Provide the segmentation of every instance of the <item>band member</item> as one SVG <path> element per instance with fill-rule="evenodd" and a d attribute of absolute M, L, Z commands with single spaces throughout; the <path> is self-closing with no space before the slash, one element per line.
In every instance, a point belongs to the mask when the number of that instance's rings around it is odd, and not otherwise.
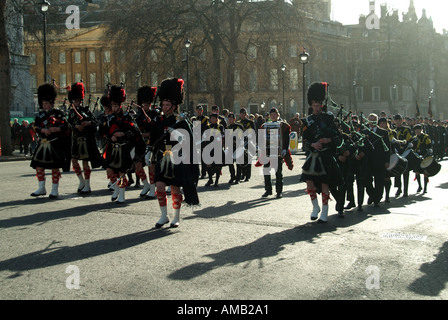
<path fill-rule="evenodd" d="M 386 118 L 383 117 L 378 119 L 378 127 L 379 127 L 387 131 L 388 133 L 389 140 L 391 145 L 390 151 L 390 155 L 394 153 L 393 147 L 395 146 L 397 135 L 396 131 L 391 129 L 389 124 Z M 390 202 L 390 196 L 389 198 L 390 191 L 392 184 L 391 178 L 391 174 L 387 169 L 386 173 L 385 184 L 384 189 L 386 190 L 384 191 L 385 197 L 385 202 L 388 203 Z"/>
<path fill-rule="evenodd" d="M 365 127 L 363 131 L 367 138 L 365 144 L 366 148 L 367 164 L 368 171 L 366 185 L 366 191 L 369 197 L 367 203 L 369 204 L 373 203 L 375 207 L 379 207 L 379 203 L 382 199 L 386 176 L 386 170 L 389 166 L 390 154 L 390 143 L 389 136 L 387 131 L 377 126 L 378 120 L 378 116 L 372 112 L 368 117 L 368 121 L 369 127 Z"/>
<path fill-rule="evenodd" d="M 334 184 L 330 184 L 329 187 L 330 192 L 336 200 L 335 208 L 337 212 L 339 217 L 344 217 L 344 207 L 346 194 L 347 190 L 347 186 L 346 182 L 348 177 L 348 168 L 349 164 L 348 160 L 355 155 L 356 147 L 350 136 L 348 132 L 348 127 L 344 125 L 344 121 L 341 125 L 339 119 L 335 119 L 335 123 L 338 127 L 340 132 L 340 136 L 342 141 L 340 145 L 336 148 L 335 156 L 343 178 L 345 182 L 339 185 Z"/>
<path fill-rule="evenodd" d="M 158 114 L 157 110 L 151 108 L 151 104 L 153 103 L 156 93 L 157 87 L 143 86 L 137 91 L 137 103 L 139 107 L 135 120 L 139 128 L 143 138 L 143 143 L 137 143 L 135 151 L 135 170 L 137 177 L 143 182 L 143 189 L 140 194 L 140 197 L 145 197 L 148 199 L 155 199 L 155 186 L 154 173 L 155 165 L 152 159 L 148 157 L 145 161 L 145 156 L 147 152 L 147 147 L 150 142 L 150 132 L 151 132 Z M 148 169 L 149 183 L 144 169 L 145 163 L 147 161 Z"/>
<path fill-rule="evenodd" d="M 30 195 L 37 196 L 46 195 L 45 180 L 45 169 L 51 169 L 52 173 L 52 189 L 49 198 L 53 199 L 58 197 L 58 192 L 59 180 L 61 175 L 60 168 L 64 168 L 68 157 L 64 151 L 64 146 L 69 140 L 70 133 L 65 115 L 61 110 L 54 109 L 54 105 L 57 94 L 56 89 L 53 85 L 47 83 L 38 87 L 38 103 L 41 110 L 35 117 L 34 124 L 36 133 L 40 136 L 40 140 L 32 159 L 30 166 L 36 170 L 38 182 L 38 189 Z"/>
<path fill-rule="evenodd" d="M 220 111 L 219 106 L 215 105 L 213 105 L 211 109 L 211 113 L 210 117 L 212 114 L 216 114 L 218 118 L 219 122 L 224 128 L 225 129 L 227 129 L 227 124 L 226 117 L 223 117 L 225 116 L 219 114 Z"/>
<path fill-rule="evenodd" d="M 334 155 L 341 141 L 338 130 L 334 122 L 334 115 L 323 110 L 323 103 L 327 97 L 327 83 L 323 82 L 313 82 L 308 89 L 308 103 L 312 110 L 312 114 L 306 118 L 303 130 L 303 140 L 304 148 L 308 153 L 307 159 L 302 167 L 301 181 L 306 182 L 307 187 L 307 191 L 310 196 L 313 207 L 311 215 L 311 220 L 316 220 L 320 211 L 320 207 L 317 200 L 317 193 L 322 193 L 322 211 L 318 222 L 328 222 L 328 203 L 330 196 L 329 185 L 334 184 L 338 185 L 344 183 L 342 176 Z"/>
<path fill-rule="evenodd" d="M 203 106 L 201 105 L 197 105 L 196 110 L 196 116 L 192 117 L 191 121 L 192 121 L 195 126 L 195 121 L 199 121 L 199 122 L 201 129 L 201 137 L 207 129 L 209 129 L 210 120 L 209 117 L 205 116 L 204 113 Z M 204 179 L 206 176 L 206 165 L 202 158 L 201 159 L 201 174 L 200 179 Z M 205 145 L 205 143 L 201 142 L 201 148 L 202 150 Z"/>
<path fill-rule="evenodd" d="M 428 134 L 424 133 L 422 125 L 418 124 L 414 126 L 414 128 L 416 134 L 416 138 L 413 143 L 414 149 L 416 153 L 424 158 L 433 154 L 432 144 Z M 422 191 L 421 181 L 420 174 L 423 173 L 424 175 L 424 186 L 423 193 L 427 193 L 427 186 L 429 179 L 426 173 L 420 167 L 420 170 L 415 171 L 416 177 L 418 184 L 418 188 L 417 193 Z"/>
<path fill-rule="evenodd" d="M 252 155 L 250 151 L 250 148 L 248 144 L 256 140 L 256 132 L 255 123 L 248 118 L 247 110 L 244 108 L 240 108 L 240 119 L 238 122 L 243 126 L 245 134 L 245 147 L 246 151 L 244 157 L 244 163 L 240 166 L 236 166 L 238 171 L 239 168 L 240 172 L 237 171 L 237 175 L 241 178 L 239 179 L 248 182 L 251 177 L 251 169 Z"/>
<path fill-rule="evenodd" d="M 111 200 L 119 204 L 125 203 L 125 190 L 128 181 L 126 175 L 133 165 L 133 163 L 130 152 L 137 142 L 142 139 L 141 135 L 133 120 L 132 116 L 128 113 L 125 113 L 122 108 L 122 104 L 126 98 L 126 93 L 124 89 L 119 86 L 113 85 L 110 90 L 109 96 L 112 113 L 109 119 L 109 125 L 107 134 L 108 142 L 106 149 L 106 170 L 109 178 L 112 183 L 114 190 Z"/>
<path fill-rule="evenodd" d="M 222 155 L 216 155 L 216 158 L 222 157 L 220 163 L 215 161 L 206 164 L 206 168 L 208 175 L 209 179 L 205 185 L 205 186 L 209 186 L 213 184 L 213 175 L 217 175 L 215 177 L 214 187 L 218 187 L 219 179 L 221 174 L 222 166 L 222 162 L 224 158 L 223 148 L 224 144 L 224 138 L 225 134 L 224 127 L 220 122 L 219 117 L 217 113 L 212 113 L 210 116 L 210 121 L 209 130 L 205 132 L 205 137 L 207 141 L 206 145 L 212 144 L 216 140 L 221 147 L 219 151 Z M 210 157 L 212 161 L 215 157 L 214 148 L 210 152 Z"/>
<path fill-rule="evenodd" d="M 350 209 L 356 206 L 355 202 L 354 189 L 353 185 L 356 178 L 357 196 L 357 211 L 363 211 L 363 207 L 365 192 L 367 181 L 367 171 L 368 173 L 366 155 L 365 136 L 360 133 L 361 129 L 361 125 L 358 121 L 358 116 L 353 116 L 352 118 L 350 135 L 352 140 L 356 147 L 354 153 L 354 157 L 349 157 L 347 168 L 347 179 L 346 183 L 347 189 L 347 195 L 348 205 L 343 209 Z"/>
<path fill-rule="evenodd" d="M 265 129 L 266 141 L 266 147 L 264 152 L 266 152 L 266 157 L 272 158 L 275 157 L 277 163 L 274 165 L 268 161 L 264 165 L 263 171 L 264 173 L 264 179 L 265 193 L 261 196 L 264 198 L 272 195 L 271 168 L 275 168 L 275 174 L 276 182 L 275 186 L 276 190 L 276 197 L 281 199 L 283 188 L 283 161 L 286 156 L 290 157 L 290 152 L 289 148 L 290 144 L 290 137 L 291 127 L 287 122 L 281 119 L 277 108 L 272 108 L 269 113 L 271 121 L 264 123 L 261 128 Z M 275 154 L 271 154 L 272 150 L 271 145 L 277 146 Z M 275 138 L 278 141 L 274 141 Z"/>
<path fill-rule="evenodd" d="M 161 110 L 162 112 L 158 118 L 150 134 L 151 138 L 151 148 L 156 163 L 155 170 L 156 194 L 159 204 L 161 212 L 161 216 L 156 224 L 156 228 L 160 228 L 165 224 L 169 222 L 167 211 L 167 201 L 166 186 L 170 184 L 171 188 L 172 205 L 174 210 L 174 217 L 169 227 L 178 227 L 180 220 L 180 211 L 183 199 L 180 188 L 183 188 L 185 199 L 184 201 L 189 205 L 195 205 L 199 204 L 199 200 L 196 189 L 197 185 L 199 170 L 198 166 L 193 163 L 192 159 L 193 155 L 192 138 L 193 135 L 191 125 L 185 118 L 184 114 L 177 114 L 179 105 L 183 103 L 183 86 L 184 82 L 182 79 L 170 78 L 162 81 L 157 94 L 160 99 Z M 177 148 L 179 143 L 186 148 Z M 189 135 L 190 139 L 184 136 Z M 179 153 L 173 153 L 174 150 Z"/>
<path fill-rule="evenodd" d="M 236 155 L 237 153 L 236 151 L 237 147 L 236 140 L 238 137 L 238 139 L 243 137 L 243 132 L 244 128 L 243 127 L 240 123 L 236 122 L 235 115 L 234 113 L 229 113 L 228 116 L 229 126 L 228 124 L 228 129 L 233 130 L 232 132 L 236 137 L 232 138 L 233 142 L 233 147 L 232 151 L 233 153 L 232 157 L 233 159 L 232 163 L 229 163 L 229 170 L 231 178 L 230 177 L 229 184 L 238 184 L 241 177 L 237 176 L 234 164 L 236 159 Z M 226 147 L 228 147 L 229 141 L 226 141 Z M 237 170 L 241 175 L 241 169 Z M 236 164 L 236 166 L 240 166 L 240 164 Z"/>
<path fill-rule="evenodd" d="M 412 136 L 411 131 L 409 127 L 403 125 L 403 118 L 400 114 L 394 115 L 394 121 L 396 128 L 398 145 L 397 146 L 397 150 L 400 155 L 404 153 L 408 148 L 412 148 L 411 140 Z M 411 170 L 408 168 L 402 173 L 403 179 L 403 184 L 401 180 L 401 176 L 396 177 L 396 182 L 398 189 L 396 193 L 397 198 L 403 190 L 403 196 L 408 197 L 409 172 Z"/>
<path fill-rule="evenodd" d="M 84 99 L 84 86 L 82 82 L 73 83 L 68 94 L 68 99 L 71 105 L 68 116 L 68 121 L 72 129 L 72 137 L 71 158 L 73 169 L 79 180 L 77 192 L 83 194 L 87 194 L 91 192 L 90 181 L 91 169 L 101 167 L 103 162 L 96 143 L 96 133 L 97 121 L 89 109 L 89 106 L 84 107 L 82 103 Z M 84 176 L 80 166 L 79 161 L 82 161 Z M 90 160 L 91 168 L 89 164 Z"/>

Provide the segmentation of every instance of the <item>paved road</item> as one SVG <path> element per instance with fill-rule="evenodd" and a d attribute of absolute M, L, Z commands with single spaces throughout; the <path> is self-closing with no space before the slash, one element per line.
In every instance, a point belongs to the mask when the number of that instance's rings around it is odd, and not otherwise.
<path fill-rule="evenodd" d="M 430 180 L 429 191 L 426 195 L 412 193 L 418 188 L 411 177 L 409 197 L 395 199 L 379 208 L 364 205 L 364 212 L 348 211 L 343 219 L 337 217 L 332 200 L 328 224 L 319 224 L 309 220 L 311 205 L 303 183 L 299 182 L 300 168 L 305 156 L 300 154 L 292 156 L 296 167 L 291 171 L 285 169 L 284 197 L 263 199 L 263 178 L 254 166 L 252 180 L 229 187 L 229 170 L 224 169 L 220 188 L 204 187 L 206 180 L 200 180 L 199 192 L 202 206 L 197 209 L 183 208 L 180 228 L 157 230 L 153 228 L 160 215 L 157 201 L 139 199 L 140 190 L 130 187 L 126 193 L 127 205 L 119 206 L 110 201 L 105 171 L 95 169 L 92 174 L 92 193 L 87 196 L 76 195 L 77 179 L 73 172 L 63 174 L 60 184 L 60 200 L 35 199 L 29 196 L 37 187 L 36 179 L 28 161 L 0 161 L 0 299 L 108 299 L 215 300 L 230 299 L 247 300 L 260 299 L 277 300 L 330 299 L 447 299 L 448 228 L 447 181 L 447 162 L 443 160 L 441 172 Z"/>

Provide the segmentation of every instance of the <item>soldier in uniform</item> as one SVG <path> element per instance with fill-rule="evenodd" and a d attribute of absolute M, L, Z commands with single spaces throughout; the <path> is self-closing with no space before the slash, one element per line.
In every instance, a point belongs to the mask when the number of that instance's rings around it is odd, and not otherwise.
<path fill-rule="evenodd" d="M 192 143 L 186 143 L 193 141 L 192 125 L 183 114 L 178 114 L 178 107 L 183 101 L 183 86 L 184 82 L 182 79 L 170 78 L 162 81 L 157 94 L 160 99 L 161 112 L 150 134 L 151 138 L 151 148 L 156 163 L 155 170 L 156 194 L 161 212 L 161 216 L 156 224 L 156 228 L 160 228 L 169 221 L 167 210 L 167 200 L 166 185 L 171 186 L 172 206 L 174 210 L 174 217 L 169 227 L 178 227 L 180 220 L 180 211 L 183 200 L 181 188 L 183 188 L 185 199 L 183 201 L 189 205 L 199 205 L 199 200 L 197 190 L 197 183 L 199 171 L 199 167 L 193 161 L 194 157 Z M 177 148 L 180 143 L 185 148 Z M 190 139 L 184 136 L 189 135 Z M 171 159 L 176 159 L 175 163 Z M 177 153 L 173 153 L 176 149 Z"/>
<path fill-rule="evenodd" d="M 416 135 L 416 139 L 413 140 L 413 145 L 415 152 L 423 158 L 430 155 L 433 153 L 431 141 L 428 134 L 423 132 L 423 126 L 417 123 L 414 128 Z M 418 188 L 417 193 L 422 191 L 421 179 L 420 176 L 422 172 L 424 175 L 424 186 L 423 193 L 427 193 L 427 186 L 429 179 L 426 173 L 420 167 L 420 170 L 415 171 L 416 175 L 416 179 L 418 183 Z"/>
<path fill-rule="evenodd" d="M 150 157 L 145 157 L 147 154 L 147 147 L 150 143 L 150 132 L 151 132 L 158 115 L 157 109 L 151 109 L 151 104 L 152 104 L 156 95 L 156 87 L 144 86 L 139 88 L 137 94 L 137 103 L 139 107 L 135 120 L 143 138 L 143 143 L 136 144 L 135 155 L 135 170 L 137 177 L 143 182 L 143 188 L 140 194 L 140 197 L 145 197 L 148 199 L 155 199 L 155 186 L 154 173 L 155 165 Z M 146 163 L 148 167 L 149 182 L 144 168 Z"/>
<path fill-rule="evenodd" d="M 38 103 L 41 110 L 35 117 L 34 124 L 36 133 L 40 136 L 40 140 L 32 159 L 30 166 L 35 169 L 38 181 L 38 189 L 30 195 L 35 197 L 39 196 L 46 195 L 45 180 L 45 169 L 50 169 L 52 172 L 52 187 L 49 199 L 56 199 L 59 195 L 58 191 L 59 181 L 61 175 L 60 168 L 65 168 L 67 157 L 64 151 L 64 145 L 66 145 L 70 135 L 67 120 L 64 113 L 58 109 L 54 109 L 54 105 L 57 94 L 56 89 L 52 84 L 46 83 L 38 87 Z"/>
<path fill-rule="evenodd" d="M 303 130 L 303 143 L 308 155 L 302 169 L 301 181 L 306 181 L 307 191 L 310 196 L 313 207 L 311 215 L 311 220 L 316 220 L 321 209 L 317 200 L 317 193 L 322 193 L 322 211 L 318 222 L 328 222 L 328 203 L 330 196 L 329 186 L 333 184 L 338 185 L 344 183 L 340 169 L 335 158 L 336 148 L 340 145 L 341 141 L 338 129 L 334 122 L 334 115 L 323 110 L 323 104 L 327 97 L 327 83 L 323 82 L 313 82 L 308 89 L 308 103 L 312 110 L 312 114 L 306 118 Z"/>
<path fill-rule="evenodd" d="M 228 124 L 228 129 L 232 130 L 232 134 L 234 134 L 235 138 L 232 137 L 232 142 L 228 141 L 226 139 L 226 146 L 229 151 L 228 147 L 231 142 L 234 149 L 231 149 L 232 155 L 232 162 L 228 164 L 229 168 L 230 176 L 229 184 L 239 184 L 240 177 L 235 173 L 238 171 L 241 175 L 241 169 L 240 169 L 236 171 L 234 165 L 236 158 L 236 150 L 237 148 L 236 139 L 243 137 L 243 132 L 244 128 L 240 123 L 236 122 L 235 115 L 234 113 L 229 113 L 228 116 L 229 126 Z M 236 164 L 237 168 L 241 164 Z"/>
<path fill-rule="evenodd" d="M 227 127 L 227 122 L 225 117 L 219 114 L 220 111 L 219 106 L 215 105 L 213 105 L 211 109 L 211 113 L 210 117 L 212 114 L 216 114 L 218 118 L 220 123 L 224 128 L 225 130 Z"/>
<path fill-rule="evenodd" d="M 108 176 L 113 186 L 114 190 L 111 200 L 119 204 L 125 203 L 125 189 L 128 183 L 126 175 L 133 165 L 133 161 L 130 153 L 133 147 L 143 139 L 132 117 L 129 113 L 123 111 L 122 104 L 126 98 L 126 92 L 121 86 L 113 85 L 110 90 L 109 96 L 112 113 L 109 118 L 109 123 L 107 135 L 108 141 L 106 149 L 106 159 L 105 163 Z"/>
<path fill-rule="evenodd" d="M 82 103 L 84 99 L 84 86 L 82 82 L 73 83 L 68 94 L 68 99 L 71 105 L 68 116 L 68 120 L 72 130 L 71 160 L 74 171 L 79 180 L 77 192 L 81 194 L 87 194 L 91 192 L 90 181 L 91 169 L 101 167 L 103 163 L 102 158 L 97 147 L 96 140 L 97 121 L 87 105 L 85 108 Z M 82 161 L 84 176 L 80 166 L 79 161 Z M 89 164 L 91 162 L 91 168 Z"/>
<path fill-rule="evenodd" d="M 205 186 L 209 186 L 213 184 L 213 175 L 215 175 L 215 179 L 214 186 L 218 188 L 219 179 L 221 174 L 222 164 L 224 157 L 223 149 L 224 145 L 225 130 L 219 119 L 218 113 L 212 113 L 210 116 L 210 122 L 209 129 L 205 133 L 205 140 L 207 140 L 206 146 L 212 144 L 216 140 L 220 147 L 217 151 L 221 154 L 215 154 L 215 147 L 210 152 L 211 163 L 206 163 L 206 168 L 208 175 L 209 179 L 205 185 Z"/>
<path fill-rule="evenodd" d="M 192 121 L 195 126 L 195 121 L 199 121 L 199 123 L 201 130 L 201 137 L 208 128 L 209 130 L 210 118 L 204 115 L 204 111 L 202 105 L 197 105 L 196 110 L 196 116 L 192 117 L 191 121 Z M 206 165 L 202 158 L 201 161 L 201 174 L 200 179 L 204 179 L 206 176 Z M 201 142 L 201 152 L 205 144 Z"/>
<path fill-rule="evenodd" d="M 381 129 L 387 130 L 389 139 L 391 145 L 390 152 L 389 156 L 393 154 L 395 152 L 394 151 L 392 147 L 396 144 L 397 138 L 397 134 L 395 130 L 391 129 L 388 122 L 386 118 L 382 117 L 384 118 L 379 118 L 378 123 L 378 127 L 383 128 Z M 392 176 L 389 171 L 386 171 L 385 185 L 385 202 L 388 203 L 390 202 L 390 196 L 389 196 L 392 183 L 391 178 Z"/>
<path fill-rule="evenodd" d="M 411 131 L 409 127 L 403 125 L 403 118 L 400 114 L 394 115 L 394 122 L 396 127 L 395 131 L 397 132 L 397 144 L 395 144 L 398 152 L 401 156 L 408 148 L 412 148 L 411 140 L 412 136 Z M 408 197 L 409 173 L 409 167 L 401 174 L 403 175 L 396 177 L 396 185 L 398 189 L 396 193 L 397 198 L 403 190 L 403 196 Z M 401 176 L 403 177 L 403 184 L 401 180 Z"/>
<path fill-rule="evenodd" d="M 270 161 L 265 161 L 263 169 L 264 173 L 264 181 L 265 193 L 261 196 L 264 198 L 272 194 L 271 168 L 275 168 L 275 174 L 276 182 L 275 186 L 276 190 L 276 197 L 281 199 L 283 188 L 283 164 L 284 158 L 288 156 L 290 159 L 290 152 L 289 148 L 290 144 L 290 138 L 291 126 L 285 121 L 281 119 L 277 108 L 272 108 L 270 111 L 270 121 L 263 124 L 261 128 L 266 130 L 264 132 L 266 136 L 266 147 L 263 151 L 269 159 L 276 158 L 276 163 L 274 164 L 270 163 Z M 276 150 L 272 150 L 271 146 L 272 144 L 277 146 Z M 271 135 L 273 129 L 275 131 L 274 135 Z M 271 154 L 272 151 L 276 153 Z M 274 141 L 275 138 L 278 141 Z M 289 168 L 291 171 L 292 167 Z"/>
<path fill-rule="evenodd" d="M 255 123 L 248 119 L 247 109 L 241 107 L 240 112 L 240 119 L 238 122 L 243 126 L 245 134 L 245 148 L 246 150 L 244 158 L 244 164 L 240 166 L 237 166 L 237 170 L 240 169 L 240 172 L 237 172 L 237 176 L 239 176 L 241 180 L 248 181 L 251 177 L 251 164 L 253 155 L 251 151 L 252 147 L 248 144 L 256 142 L 256 138 Z"/>

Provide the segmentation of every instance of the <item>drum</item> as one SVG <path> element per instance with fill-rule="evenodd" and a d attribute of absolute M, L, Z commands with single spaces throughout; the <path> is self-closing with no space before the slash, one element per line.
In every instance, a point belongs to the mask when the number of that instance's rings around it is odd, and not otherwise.
<path fill-rule="evenodd" d="M 390 176 L 398 176 L 400 175 L 407 169 L 408 163 L 407 159 L 397 154 L 392 154 L 390 157 L 388 170 L 390 174 Z"/>
<path fill-rule="evenodd" d="M 438 163 L 436 161 L 433 156 L 429 156 L 422 160 L 422 161 L 420 165 L 421 169 L 423 169 L 425 174 L 429 177 L 431 177 L 435 175 L 440 171 L 441 167 L 442 166 Z"/>
<path fill-rule="evenodd" d="M 417 171 L 420 169 L 420 165 L 423 159 L 422 157 L 421 157 L 412 150 L 413 149 L 409 149 L 405 151 L 401 156 L 407 159 L 408 163 L 408 170 Z"/>

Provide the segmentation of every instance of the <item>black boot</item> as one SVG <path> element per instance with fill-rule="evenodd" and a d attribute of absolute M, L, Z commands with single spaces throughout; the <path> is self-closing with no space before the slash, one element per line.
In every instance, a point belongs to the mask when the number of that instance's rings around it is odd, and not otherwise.
<path fill-rule="evenodd" d="M 420 175 L 418 174 L 416 174 L 416 179 L 418 183 L 418 186 L 417 193 L 421 192 L 422 190 Z"/>
<path fill-rule="evenodd" d="M 391 182 L 390 180 L 386 180 L 385 183 L 385 202 L 388 203 L 390 202 L 389 195 L 391 187 Z"/>
<path fill-rule="evenodd" d="M 424 188 L 423 193 L 427 193 L 427 185 L 429 181 L 428 177 L 425 177 L 424 180 Z"/>

